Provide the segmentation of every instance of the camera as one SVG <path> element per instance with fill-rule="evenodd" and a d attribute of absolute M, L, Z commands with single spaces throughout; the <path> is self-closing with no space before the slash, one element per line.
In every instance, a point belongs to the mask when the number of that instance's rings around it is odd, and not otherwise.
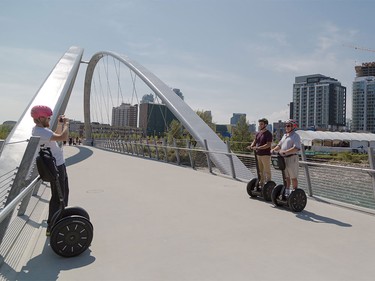
<path fill-rule="evenodd" d="M 59 122 L 63 123 L 64 121 L 64 120 L 61 116 L 59 119 Z"/>

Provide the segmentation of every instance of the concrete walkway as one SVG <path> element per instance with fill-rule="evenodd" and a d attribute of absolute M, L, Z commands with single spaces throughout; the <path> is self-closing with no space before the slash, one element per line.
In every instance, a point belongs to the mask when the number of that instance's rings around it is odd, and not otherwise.
<path fill-rule="evenodd" d="M 56 255 L 49 246 L 49 239 L 45 237 L 45 222 L 38 222 L 36 238 L 22 265 L 7 274 L 9 280 L 144 280 L 151 281 L 210 280 L 214 281 L 227 280 L 375 280 L 375 216 L 335 206 L 309 199 L 305 210 L 297 214 L 257 199 L 250 199 L 246 192 L 246 184 L 227 178 L 155 161 L 108 152 L 89 147 L 65 147 L 71 189 L 70 204 L 83 207 L 89 212 L 94 228 L 94 238 L 90 249 L 78 257 L 66 259 Z M 45 204 L 45 213 L 47 209 L 47 200 L 41 200 L 40 204 Z"/>

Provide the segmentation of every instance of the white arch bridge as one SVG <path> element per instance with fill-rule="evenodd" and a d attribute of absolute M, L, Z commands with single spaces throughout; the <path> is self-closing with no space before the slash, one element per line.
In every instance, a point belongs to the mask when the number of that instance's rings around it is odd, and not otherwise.
<path fill-rule="evenodd" d="M 93 55 L 88 64 L 85 77 L 84 88 L 84 117 L 86 140 L 92 139 L 91 127 L 93 112 L 97 115 L 108 117 L 107 121 L 100 121 L 110 123 L 109 108 L 118 105 L 119 101 L 114 101 L 115 90 L 109 90 L 108 98 L 103 97 L 103 90 L 109 82 L 111 75 L 119 86 L 122 82 L 121 66 L 125 66 L 130 73 L 131 81 L 126 84 L 131 85 L 132 99 L 137 98 L 137 91 L 136 82 L 137 78 L 141 79 L 143 87 L 147 86 L 163 104 L 165 104 L 198 143 L 208 151 L 215 152 L 210 155 L 212 161 L 221 173 L 233 176 L 237 178 L 247 180 L 254 176 L 235 155 L 228 155 L 228 147 L 204 121 L 168 86 L 152 73 L 140 64 L 114 52 L 103 51 Z M 29 114 L 31 108 L 37 104 L 43 104 L 52 108 L 54 113 L 51 122 L 52 129 L 57 125 L 57 116 L 65 112 L 82 60 L 83 48 L 73 46 L 64 54 L 33 98 L 2 147 L 0 158 L 2 164 L 0 168 L 0 175 L 12 170 L 19 165 L 26 148 L 26 140 L 30 138 L 31 130 L 33 123 Z M 94 80 L 94 72 L 99 68 L 104 68 L 105 78 L 98 82 Z M 118 100 L 125 101 L 122 88 L 118 86 L 117 91 Z M 107 63 L 112 60 L 114 68 L 110 69 Z M 93 89 L 100 94 L 93 98 Z M 107 105 L 106 109 L 97 109 L 103 105 Z M 101 66 L 100 61 L 108 62 Z"/>

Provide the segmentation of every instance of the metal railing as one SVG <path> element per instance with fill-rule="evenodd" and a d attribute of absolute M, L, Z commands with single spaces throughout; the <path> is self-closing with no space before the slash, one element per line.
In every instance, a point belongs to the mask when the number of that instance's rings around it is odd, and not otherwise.
<path fill-rule="evenodd" d="M 374 152 L 370 148 L 369 155 L 370 168 L 364 168 L 325 164 L 307 161 L 303 151 L 301 152 L 299 187 L 305 190 L 309 196 L 329 199 L 348 204 L 352 207 L 375 213 L 375 202 L 374 195 L 375 185 Z M 230 152 L 230 144 L 228 143 L 228 152 L 209 151 L 201 147 L 193 147 L 189 141 L 183 144 L 173 141 L 173 146 L 168 146 L 165 140 L 157 142 L 126 140 L 110 140 L 95 140 L 94 146 L 107 150 L 139 157 L 147 158 L 190 167 L 194 169 L 201 169 L 213 174 L 220 174 L 220 172 L 211 161 L 210 154 L 215 153 L 225 154 L 230 158 L 235 154 L 255 176 L 256 174 L 255 155 L 234 153 Z M 42 181 L 38 177 L 36 171 L 31 170 L 39 142 L 39 138 L 32 137 L 29 141 L 26 151 L 19 167 L 0 176 L 0 186 L 5 187 L 2 196 L 3 207 L 0 208 L 0 244 L 11 221 L 14 211 L 18 207 L 17 216 L 24 215 L 27 206 L 32 195 L 36 193 Z M 280 172 L 272 168 L 272 179 L 277 183 L 282 183 L 282 176 Z M 234 167 L 232 167 L 230 177 L 246 182 L 246 180 L 236 178 Z"/>
<path fill-rule="evenodd" d="M 0 219 L 0 244 L 1 244 L 12 218 L 14 210 L 19 207 L 17 215 L 20 216 L 24 215 L 30 199 L 33 194 L 36 194 L 41 183 L 38 177 L 37 172 L 31 169 L 35 156 L 39 142 L 39 137 L 31 137 L 27 146 L 19 167 L 15 167 L 13 170 L 9 171 L 2 175 L 0 175 L 1 187 L 1 198 Z"/>
<path fill-rule="evenodd" d="M 349 204 L 352 208 L 375 210 L 375 184 L 374 153 L 372 149 L 369 150 L 369 159 L 370 167 L 366 168 L 326 164 L 308 161 L 302 149 L 301 155 L 299 177 L 299 188 L 304 189 L 309 196 L 319 198 L 330 200 L 338 203 Z M 161 161 L 173 163 L 179 165 L 189 166 L 195 169 L 205 169 L 212 173 L 219 174 L 219 171 L 210 160 L 210 154 L 215 153 L 225 154 L 229 157 L 236 155 L 255 176 L 256 174 L 255 156 L 251 154 L 242 154 L 230 152 L 230 145 L 228 141 L 228 152 L 209 151 L 204 148 L 192 148 L 189 141 L 181 145 L 176 145 L 176 141 L 173 141 L 173 146 L 168 146 L 165 140 L 151 143 L 147 140 L 140 141 L 132 140 L 106 139 L 108 140 L 95 140 L 94 146 L 108 150 L 140 157 L 150 158 Z M 277 184 L 283 182 L 281 172 L 272 168 L 272 178 Z M 232 173 L 230 177 L 246 182 L 246 180 L 237 178 L 235 172 L 234 167 L 231 168 Z"/>

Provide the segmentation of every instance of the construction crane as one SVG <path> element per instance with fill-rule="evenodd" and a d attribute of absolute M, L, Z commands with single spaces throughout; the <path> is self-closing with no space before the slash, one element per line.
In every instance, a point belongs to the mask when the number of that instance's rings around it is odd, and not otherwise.
<path fill-rule="evenodd" d="M 363 48 L 365 47 L 360 47 L 352 45 L 343 44 L 343 46 L 356 49 L 357 50 L 372 52 L 375 52 L 375 50 L 373 49 Z"/>

